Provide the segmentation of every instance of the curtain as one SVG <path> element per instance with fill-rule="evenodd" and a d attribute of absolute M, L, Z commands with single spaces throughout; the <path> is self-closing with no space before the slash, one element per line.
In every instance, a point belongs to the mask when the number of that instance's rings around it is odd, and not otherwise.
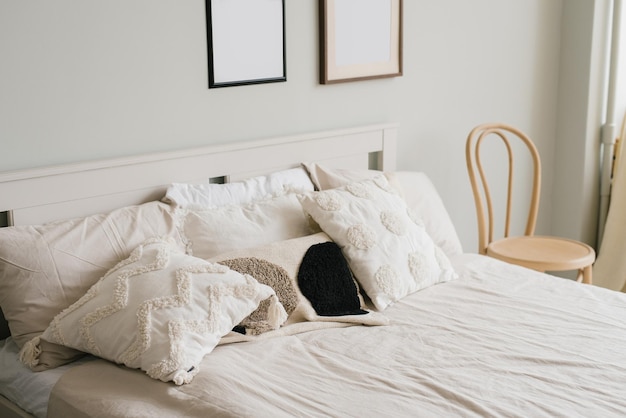
<path fill-rule="evenodd" d="M 625 137 L 622 130 L 620 145 L 616 151 L 616 162 L 612 184 L 610 202 L 603 236 L 597 259 L 593 271 L 593 284 L 614 290 L 626 292 L 626 170 L 624 144 Z"/>

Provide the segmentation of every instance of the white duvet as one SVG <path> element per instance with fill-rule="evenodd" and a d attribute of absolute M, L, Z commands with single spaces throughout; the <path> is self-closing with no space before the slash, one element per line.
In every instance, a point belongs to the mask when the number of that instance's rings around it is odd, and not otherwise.
<path fill-rule="evenodd" d="M 626 416 L 626 295 L 534 272 L 485 257 L 465 254 L 452 259 L 461 277 L 454 281 L 434 286 L 408 296 L 385 311 L 392 324 L 388 326 L 335 328 L 253 342 L 222 345 L 204 359 L 200 372 L 190 385 L 177 386 L 156 381 L 137 371 L 98 360 L 75 368 L 64 374 L 52 391 L 48 412 L 50 417 L 111 416 L 338 417 L 446 417 L 450 416 L 555 417 L 597 417 Z"/>

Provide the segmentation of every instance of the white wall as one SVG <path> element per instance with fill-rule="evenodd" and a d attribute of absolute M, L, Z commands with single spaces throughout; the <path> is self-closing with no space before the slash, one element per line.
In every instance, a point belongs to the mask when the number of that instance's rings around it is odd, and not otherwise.
<path fill-rule="evenodd" d="M 622 121 L 626 112 L 626 9 L 622 0 L 622 8 L 620 17 L 621 23 L 619 42 L 619 46 L 617 62 L 616 90 L 617 94 L 615 105 L 615 114 L 614 116 L 617 123 L 618 134 L 621 127 Z"/>
<path fill-rule="evenodd" d="M 557 153 L 554 162 L 554 194 L 551 199 L 552 233 L 586 241 L 595 245 L 598 213 L 601 127 L 605 119 L 606 84 L 608 80 L 605 73 L 608 68 L 608 27 L 610 20 L 610 0 L 569 0 L 563 3 L 563 14 L 560 76 L 559 80 L 558 125 L 555 147 Z"/>
<path fill-rule="evenodd" d="M 593 27 L 593 17 L 585 17 L 589 8 L 601 0 L 454 0 L 404 1 L 404 73 L 402 77 L 326 86 L 318 83 L 318 29 L 317 0 L 286 0 L 287 82 L 208 90 L 205 0 L 113 0 L 97 2 L 58 0 L 51 2 L 0 1 L 0 171 L 115 156 L 382 122 L 399 122 L 399 168 L 425 171 L 438 187 L 468 251 L 476 250 L 475 214 L 465 167 L 464 142 L 471 127 L 484 121 L 502 121 L 519 126 L 536 140 L 544 161 L 544 197 L 538 231 L 549 232 L 558 217 L 552 208 L 580 201 L 576 191 L 560 192 L 555 170 L 559 147 L 570 147 L 556 140 L 569 111 L 558 111 L 564 100 L 558 89 L 563 86 L 562 30 L 569 28 L 564 6 L 568 5 Z M 576 214 L 574 223 L 561 232 L 577 237 L 588 222 L 584 214 Z M 584 42 L 591 42 L 591 30 L 578 34 L 572 28 L 571 38 L 582 36 Z M 589 84 L 588 72 L 566 82 Z M 587 134 L 572 144 L 584 154 Z M 588 48 L 583 50 L 581 61 L 591 60 Z M 570 53 L 576 56 L 576 46 L 570 46 Z"/>

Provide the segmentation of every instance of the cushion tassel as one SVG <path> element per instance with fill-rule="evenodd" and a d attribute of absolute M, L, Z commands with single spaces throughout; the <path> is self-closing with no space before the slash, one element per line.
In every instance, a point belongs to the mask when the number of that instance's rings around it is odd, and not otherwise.
<path fill-rule="evenodd" d="M 270 302 L 270 305 L 268 309 L 268 317 L 267 321 L 273 329 L 277 329 L 288 319 L 288 315 L 283 306 L 276 295 L 272 295 Z"/>
<path fill-rule="evenodd" d="M 41 353 L 40 341 L 40 337 L 35 337 L 24 344 L 24 345 L 20 351 L 19 356 L 20 361 L 27 366 L 32 369 L 39 364 L 39 357 Z"/>

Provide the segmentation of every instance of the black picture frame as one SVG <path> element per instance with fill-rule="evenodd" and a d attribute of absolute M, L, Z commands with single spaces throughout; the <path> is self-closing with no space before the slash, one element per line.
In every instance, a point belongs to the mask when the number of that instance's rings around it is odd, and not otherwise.
<path fill-rule="evenodd" d="M 286 81 L 285 0 L 206 0 L 209 88 L 214 88 Z"/>

